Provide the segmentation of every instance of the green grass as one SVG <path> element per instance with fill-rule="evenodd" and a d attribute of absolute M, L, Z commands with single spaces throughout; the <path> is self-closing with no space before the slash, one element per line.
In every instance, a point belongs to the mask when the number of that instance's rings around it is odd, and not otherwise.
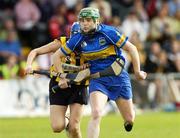
<path fill-rule="evenodd" d="M 113 114 L 111 115 L 104 116 L 101 125 L 101 131 L 100 138 L 180 138 L 180 113 L 164 113 L 160 112 L 162 113 L 147 113 L 142 115 L 138 115 L 136 118 L 135 124 L 132 132 L 129 133 L 124 131 L 122 118 L 118 115 Z M 64 132 L 59 134 L 54 134 L 51 130 L 49 120 L 48 118 L 0 118 L 0 138 L 66 138 L 66 136 Z M 81 124 L 81 128 L 83 136 L 83 138 L 86 138 L 86 130 L 89 117 L 84 117 L 82 120 Z"/>

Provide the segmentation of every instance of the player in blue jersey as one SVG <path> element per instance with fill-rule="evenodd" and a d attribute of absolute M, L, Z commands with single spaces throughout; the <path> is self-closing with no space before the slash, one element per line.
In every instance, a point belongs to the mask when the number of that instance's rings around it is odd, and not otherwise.
<path fill-rule="evenodd" d="M 80 120 L 82 116 L 83 106 L 83 105 L 87 104 L 87 93 L 86 84 L 74 85 L 68 88 L 64 89 L 60 89 L 55 93 L 52 92 L 52 87 L 57 85 L 58 83 L 55 77 L 52 77 L 50 81 L 49 88 L 50 111 L 50 118 L 51 126 L 54 132 L 58 133 L 63 131 L 64 129 L 68 130 L 68 137 L 73 138 L 81 138 L 80 124 Z M 31 74 L 33 69 L 32 68 L 32 64 L 35 59 L 38 55 L 46 54 L 49 53 L 54 52 L 62 46 L 64 46 L 65 42 L 65 37 L 60 37 L 60 40 L 57 39 L 52 42 L 45 45 L 41 47 L 32 50 L 28 56 L 27 62 L 26 71 L 27 74 Z M 76 22 L 72 25 L 71 30 L 71 36 L 80 31 L 80 27 L 78 23 Z M 77 65 L 80 59 L 81 60 L 79 56 L 77 59 L 70 56 L 70 60 L 74 61 L 74 65 L 76 61 Z M 65 115 L 68 107 L 68 105 L 70 110 L 69 121 L 68 121 L 66 116 Z M 85 68 L 85 65 L 83 65 L 82 68 Z"/>
<path fill-rule="evenodd" d="M 146 72 L 140 70 L 140 64 L 138 52 L 136 48 L 133 44 L 129 42 L 127 37 L 119 32 L 116 28 L 102 24 L 99 21 L 100 17 L 98 9 L 88 7 L 81 10 L 78 16 L 78 18 L 80 25 L 81 31 L 73 36 L 67 41 L 66 46 L 56 51 L 53 57 L 53 61 L 56 69 L 59 73 L 61 71 L 61 67 L 59 65 L 60 61 L 58 59 L 61 57 L 69 55 L 71 52 L 75 51 L 81 53 L 86 61 L 91 65 L 90 68 L 91 73 L 95 73 L 103 70 L 108 67 L 118 58 L 119 58 L 125 62 L 125 59 L 122 54 L 121 49 L 125 50 L 131 55 L 135 75 L 138 80 L 142 80 L 146 78 L 147 75 Z M 106 103 L 108 98 L 115 101 L 119 110 L 121 113 L 124 120 L 124 126 L 126 131 L 131 131 L 134 121 L 135 117 L 135 113 L 133 108 L 132 95 L 132 91 L 131 86 L 130 79 L 127 72 L 124 69 L 119 76 L 113 76 L 103 77 L 95 79 L 90 80 L 89 91 L 90 95 L 91 115 L 91 119 L 88 126 L 88 138 L 98 138 L 100 131 L 100 123 L 103 109 Z M 66 77 L 59 82 L 59 85 L 62 89 L 68 87 Z"/>

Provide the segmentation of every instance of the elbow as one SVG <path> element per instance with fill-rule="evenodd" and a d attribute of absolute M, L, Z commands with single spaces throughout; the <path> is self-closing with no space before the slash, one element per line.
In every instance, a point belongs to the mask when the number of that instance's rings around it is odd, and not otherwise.
<path fill-rule="evenodd" d="M 130 43 L 130 51 L 135 52 L 137 52 L 137 48 L 134 44 Z"/>
<path fill-rule="evenodd" d="M 132 45 L 131 50 L 129 51 L 131 55 L 137 54 L 136 55 L 138 54 L 138 50 L 137 50 L 136 46 Z"/>
<path fill-rule="evenodd" d="M 136 46 L 134 45 L 132 45 L 132 51 L 136 52 L 137 51 L 138 51 Z"/>
<path fill-rule="evenodd" d="M 37 55 L 38 57 L 38 51 L 35 49 L 31 51 L 29 55 L 32 55 L 36 57 Z"/>

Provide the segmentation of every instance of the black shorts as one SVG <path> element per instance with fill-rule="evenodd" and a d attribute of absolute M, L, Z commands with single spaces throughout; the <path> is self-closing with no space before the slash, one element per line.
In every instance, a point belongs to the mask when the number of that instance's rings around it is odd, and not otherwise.
<path fill-rule="evenodd" d="M 69 105 L 75 103 L 83 104 L 87 105 L 88 97 L 87 86 L 83 85 L 74 85 L 74 84 L 69 87 L 65 89 L 60 89 L 60 87 L 56 93 L 55 94 L 52 90 L 52 87 L 58 85 L 58 82 L 55 81 L 55 78 L 53 78 L 50 80 L 49 87 L 49 97 L 50 105 L 66 105 L 64 106 Z"/>

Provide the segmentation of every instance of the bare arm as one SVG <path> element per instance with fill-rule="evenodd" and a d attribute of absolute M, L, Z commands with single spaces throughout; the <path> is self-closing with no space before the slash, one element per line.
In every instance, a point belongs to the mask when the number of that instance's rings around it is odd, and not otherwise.
<path fill-rule="evenodd" d="M 62 69 L 62 65 L 61 58 L 65 56 L 61 50 L 62 49 L 58 49 L 53 55 L 53 58 L 52 58 L 55 69 L 55 72 L 62 73 L 63 72 Z M 58 81 L 58 85 L 62 88 L 66 88 L 69 87 L 67 82 L 68 80 L 64 77 L 62 78 L 61 78 L 59 82 Z"/>
<path fill-rule="evenodd" d="M 54 52 L 60 47 L 60 42 L 57 40 L 54 41 L 43 46 L 35 49 L 30 52 L 27 59 L 26 70 L 27 75 L 29 73 L 31 73 L 32 69 L 32 64 L 35 58 L 39 55 L 45 54 L 49 53 Z"/>
<path fill-rule="evenodd" d="M 127 42 L 123 48 L 123 49 L 129 53 L 131 57 L 134 71 L 135 74 L 137 79 L 145 79 L 147 75 L 147 73 L 140 70 L 140 64 L 139 55 L 137 49 L 133 44 L 128 41 Z"/>
<path fill-rule="evenodd" d="M 126 45 L 122 48 L 129 53 L 131 57 L 133 66 L 134 72 L 135 73 L 140 71 L 140 64 L 139 55 L 137 49 L 133 44 L 128 41 L 127 41 Z"/>

